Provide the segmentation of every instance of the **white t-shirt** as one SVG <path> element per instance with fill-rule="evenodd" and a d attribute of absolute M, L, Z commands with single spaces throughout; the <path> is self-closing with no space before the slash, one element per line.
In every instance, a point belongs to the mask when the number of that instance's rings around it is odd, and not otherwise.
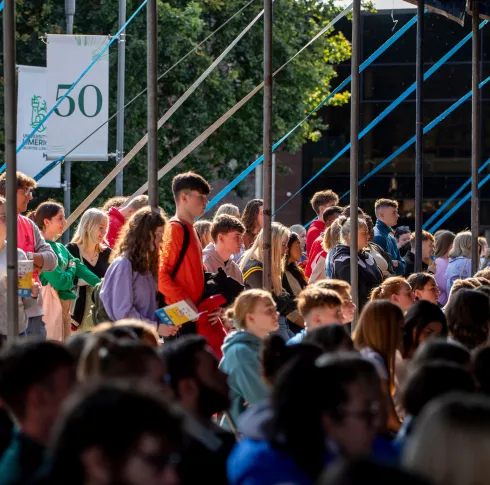
<path fill-rule="evenodd" d="M 389 380 L 389 373 L 383 358 L 380 354 L 373 349 L 369 347 L 365 347 L 360 350 L 361 356 L 366 360 L 370 361 L 374 366 L 377 372 L 380 379 L 387 381 Z"/>

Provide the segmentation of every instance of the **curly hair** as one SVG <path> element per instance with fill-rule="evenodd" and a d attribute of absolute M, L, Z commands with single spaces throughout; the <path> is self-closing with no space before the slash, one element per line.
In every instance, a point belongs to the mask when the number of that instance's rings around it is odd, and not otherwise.
<path fill-rule="evenodd" d="M 155 237 L 155 232 L 159 227 L 166 226 L 167 222 L 165 215 L 162 209 L 153 210 L 148 206 L 134 213 L 126 222 L 119 236 L 113 251 L 111 255 L 110 262 L 124 254 L 131 263 L 133 271 L 143 274 L 150 271 L 155 278 L 157 277 L 160 248 L 156 248 L 152 247 Z"/>

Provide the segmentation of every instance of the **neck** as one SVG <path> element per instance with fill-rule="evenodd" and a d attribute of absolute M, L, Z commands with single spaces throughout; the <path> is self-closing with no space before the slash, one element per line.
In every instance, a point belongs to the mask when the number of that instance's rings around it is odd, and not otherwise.
<path fill-rule="evenodd" d="M 256 329 L 247 328 L 247 332 L 257 337 L 262 340 L 271 332 L 267 332 Z"/>
<path fill-rule="evenodd" d="M 51 231 L 47 230 L 43 230 L 42 233 L 43 237 L 47 240 L 52 241 L 56 240 L 56 234 L 52 234 Z"/>
<path fill-rule="evenodd" d="M 232 254 L 225 250 L 224 248 L 217 244 L 215 244 L 215 246 L 216 250 L 219 255 L 225 262 L 229 260 Z"/>
<path fill-rule="evenodd" d="M 84 244 L 83 250 L 87 253 L 93 253 L 96 251 L 97 243 L 91 243 L 91 242 L 85 245 Z"/>
<path fill-rule="evenodd" d="M 387 226 L 390 228 L 393 227 L 389 225 L 386 221 L 381 218 L 377 218 Z"/>
<path fill-rule="evenodd" d="M 194 224 L 194 217 L 187 211 L 182 207 L 178 206 L 177 207 L 175 216 L 179 219 L 184 221 L 187 222 L 193 226 Z"/>
<path fill-rule="evenodd" d="M 0 250 L 2 250 L 5 246 L 5 237 L 1 237 L 0 240 Z"/>

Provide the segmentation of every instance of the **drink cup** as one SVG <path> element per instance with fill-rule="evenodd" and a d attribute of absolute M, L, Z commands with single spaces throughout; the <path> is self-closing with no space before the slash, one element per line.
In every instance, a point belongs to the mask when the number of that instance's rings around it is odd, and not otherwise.
<path fill-rule="evenodd" d="M 24 298 L 31 297 L 32 291 L 32 282 L 33 278 L 34 262 L 30 260 L 26 260 L 22 261 L 18 261 L 18 296 Z"/>

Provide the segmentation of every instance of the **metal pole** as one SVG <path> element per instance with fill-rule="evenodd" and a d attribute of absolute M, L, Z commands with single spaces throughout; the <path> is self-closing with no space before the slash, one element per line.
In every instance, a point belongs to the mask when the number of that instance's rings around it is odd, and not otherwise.
<path fill-rule="evenodd" d="M 120 36 L 118 42 L 118 62 L 117 85 L 117 139 L 116 143 L 117 163 L 120 163 L 124 157 L 124 122 L 125 116 L 124 111 L 125 89 L 125 31 Z M 119 12 L 118 29 L 120 30 L 126 21 L 126 0 L 119 0 Z M 116 177 L 116 196 L 123 196 L 123 171 L 120 171 Z"/>
<path fill-rule="evenodd" d="M 71 167 L 72 162 L 65 159 L 64 166 L 64 203 L 65 217 L 68 218 L 71 213 Z M 76 0 L 65 0 L 66 33 L 68 35 L 72 35 L 73 31 L 74 17 L 76 5 Z M 63 243 L 66 244 L 70 241 L 70 229 L 68 228 L 63 234 Z"/>
<path fill-rule="evenodd" d="M 418 0 L 417 7 L 417 22 L 416 45 L 416 147 L 415 170 L 415 266 L 414 268 L 417 273 L 422 271 L 422 239 L 423 211 L 422 207 L 423 203 L 423 103 L 424 99 L 423 88 L 424 77 L 423 66 L 423 40 L 424 18 L 424 0 Z"/>
<path fill-rule="evenodd" d="M 272 6 L 272 0 L 264 0 L 264 88 L 263 111 L 263 143 L 264 147 L 263 180 L 264 216 L 263 237 L 263 285 L 264 289 L 272 291 L 272 259 L 271 242 L 272 204 L 272 31 L 273 27 Z"/>
<path fill-rule="evenodd" d="M 17 193 L 16 170 L 16 141 L 17 109 L 16 104 L 17 100 L 16 91 L 16 48 L 15 35 L 16 27 L 15 0 L 5 0 L 3 16 L 4 91 L 4 104 L 5 156 L 7 168 L 6 178 L 7 222 L 7 320 L 7 335 L 9 340 L 15 338 L 19 332 L 17 290 L 18 292 L 17 239 Z"/>
<path fill-rule="evenodd" d="M 148 0 L 147 7 L 147 84 L 148 92 L 147 96 L 148 116 L 148 192 L 150 205 L 153 209 L 158 207 L 158 140 L 157 123 L 158 119 L 157 104 L 158 101 L 157 94 L 157 0 Z"/>
<path fill-rule="evenodd" d="M 353 301 L 357 308 L 359 307 L 358 280 L 358 215 L 357 211 L 358 205 L 358 168 L 359 142 L 358 138 L 359 130 L 360 96 L 360 77 L 359 73 L 360 57 L 360 30 L 361 0 L 353 0 L 352 30 L 351 87 L 350 140 L 351 144 L 350 155 L 350 217 L 351 221 L 350 244 L 350 261 L 351 293 Z M 352 324 L 352 330 L 354 330 L 357 323 L 357 315 L 355 315 Z"/>
<path fill-rule="evenodd" d="M 276 172 L 277 168 L 276 167 L 277 157 L 276 153 L 273 153 L 272 156 L 272 193 L 271 204 L 272 218 L 272 222 L 276 221 L 275 220 L 275 216 L 273 215 L 275 211 L 276 207 Z"/>
<path fill-rule="evenodd" d="M 256 167 L 255 172 L 255 198 L 258 199 L 262 199 L 263 197 L 262 182 L 263 184 L 263 168 L 262 164 L 260 164 Z M 254 158 L 258 159 L 258 155 Z"/>
<path fill-rule="evenodd" d="M 479 74 L 480 74 L 479 65 L 480 58 L 479 51 L 479 0 L 473 0 L 472 25 L 472 158 L 471 169 L 472 181 L 471 218 L 472 248 L 471 252 L 472 256 L 471 260 L 472 264 L 472 274 L 479 270 L 479 248 L 478 244 L 479 226 L 479 195 L 478 184 L 479 180 L 478 173 L 480 154 L 479 132 L 480 116 L 480 105 Z"/>

